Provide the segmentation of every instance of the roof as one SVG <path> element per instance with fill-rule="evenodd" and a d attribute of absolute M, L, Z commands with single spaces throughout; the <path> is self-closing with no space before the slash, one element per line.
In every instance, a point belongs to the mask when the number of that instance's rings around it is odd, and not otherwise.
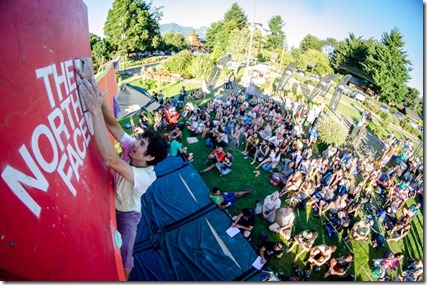
<path fill-rule="evenodd" d="M 404 108 L 405 113 L 414 119 L 418 121 L 421 121 L 422 123 L 423 120 L 416 112 L 412 110 L 407 107 Z"/>
<path fill-rule="evenodd" d="M 339 67 L 345 71 L 349 73 L 354 77 L 356 76 L 372 84 L 374 84 L 374 81 L 372 77 L 361 70 L 357 68 L 351 66 L 344 63 L 341 63 Z M 364 85 L 366 85 L 365 83 Z"/>
<path fill-rule="evenodd" d="M 154 98 L 148 93 L 146 89 L 128 84 L 123 84 L 120 88 L 116 99 L 119 106 L 120 110 L 117 115 L 119 119 L 136 112 L 141 110 L 144 111 L 152 111 L 157 110 L 160 106 Z"/>

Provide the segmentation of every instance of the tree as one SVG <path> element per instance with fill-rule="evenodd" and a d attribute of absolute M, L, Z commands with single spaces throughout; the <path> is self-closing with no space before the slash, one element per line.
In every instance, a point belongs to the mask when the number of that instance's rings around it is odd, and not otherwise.
<path fill-rule="evenodd" d="M 89 36 L 90 42 L 91 50 L 93 50 L 93 46 L 97 43 L 101 41 L 101 37 L 97 36 L 96 34 L 90 33 L 89 32 Z"/>
<path fill-rule="evenodd" d="M 406 95 L 408 94 L 408 89 L 406 85 L 410 78 L 409 73 L 411 69 L 411 62 L 407 58 L 407 53 L 403 49 L 404 44 L 403 37 L 397 28 L 395 28 L 389 33 L 384 33 L 381 42 L 376 45 L 374 50 L 370 52 L 365 61 L 361 62 L 361 64 L 366 72 L 371 75 L 375 83 L 374 87 L 380 93 L 380 100 L 388 102 L 392 102 L 401 103 Z"/>
<path fill-rule="evenodd" d="M 283 28 L 285 24 L 282 19 L 281 16 L 273 16 L 268 22 L 270 33 L 267 37 L 265 48 L 268 49 L 272 50 L 276 49 L 280 49 L 282 48 L 285 41 L 285 34 L 282 29 Z"/>
<path fill-rule="evenodd" d="M 217 37 L 222 31 L 224 26 L 224 22 L 222 21 L 212 22 L 211 24 L 208 28 L 206 34 L 206 46 L 209 50 L 213 51 L 215 44 L 217 41 Z"/>
<path fill-rule="evenodd" d="M 357 38 L 354 34 L 350 33 L 348 38 L 338 43 L 335 48 L 331 60 L 331 65 L 335 72 L 338 73 L 341 71 L 341 64 L 345 64 L 352 67 L 356 69 L 363 70 L 361 63 L 365 61 L 368 55 L 368 51 L 374 48 L 375 42 L 371 39 L 367 41 L 362 39 L 362 37 Z"/>
<path fill-rule="evenodd" d="M 95 43 L 92 48 L 92 54 L 94 69 L 95 71 L 102 65 L 112 58 L 114 54 L 114 52 L 111 47 L 109 43 L 106 39 L 101 39 L 101 40 Z"/>
<path fill-rule="evenodd" d="M 322 76 L 333 72 L 332 68 L 330 66 L 329 59 L 328 55 L 324 53 L 317 50 L 311 49 L 309 49 L 301 55 L 301 56 L 298 62 L 297 60 L 299 66 L 301 66 L 306 67 L 308 62 L 312 62 L 316 64 L 315 65 L 313 71 L 319 75 Z"/>
<path fill-rule="evenodd" d="M 417 112 L 417 108 L 422 102 L 422 98 L 419 97 L 420 93 L 417 88 L 407 87 L 408 91 L 409 92 L 405 95 L 402 103 L 406 106 L 407 106 L 411 109 Z"/>
<path fill-rule="evenodd" d="M 169 31 L 169 32 L 164 33 L 163 38 L 164 43 L 167 50 L 176 51 L 174 52 L 180 51 L 186 47 L 185 39 L 181 33 L 175 33 L 175 34 Z"/>
<path fill-rule="evenodd" d="M 151 9 L 151 5 L 142 0 L 114 0 L 113 6 L 108 12 L 107 19 L 104 25 L 104 31 L 106 38 L 114 49 L 128 53 L 143 50 L 154 50 L 156 45 L 159 46 L 160 30 L 158 20 L 161 15 L 158 8 L 152 12 Z"/>
<path fill-rule="evenodd" d="M 224 17 L 224 21 L 225 23 L 230 22 L 235 22 L 237 26 L 238 29 L 241 30 L 247 26 L 247 16 L 246 16 L 244 11 L 237 3 L 233 3 L 230 9 L 225 13 Z"/>
<path fill-rule="evenodd" d="M 321 51 L 321 50 L 323 46 L 323 42 L 316 37 L 310 34 L 306 35 L 300 44 L 300 48 L 304 51 L 306 51 L 310 49 Z"/>
<path fill-rule="evenodd" d="M 244 29 L 242 30 L 235 30 L 231 32 L 230 36 L 233 40 L 228 42 L 230 43 L 227 46 L 226 52 L 230 54 L 234 60 L 238 62 L 242 62 L 245 57 L 247 56 L 248 50 L 248 44 L 250 36 L 249 31 L 248 29 Z"/>

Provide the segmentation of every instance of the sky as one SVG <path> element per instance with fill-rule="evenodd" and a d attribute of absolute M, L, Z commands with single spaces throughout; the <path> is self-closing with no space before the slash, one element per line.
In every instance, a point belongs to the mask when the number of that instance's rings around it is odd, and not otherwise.
<path fill-rule="evenodd" d="M 212 22 L 222 20 L 225 14 L 231 7 L 233 3 L 237 3 L 244 11 L 247 16 L 247 21 L 261 23 L 264 28 L 268 28 L 268 21 L 274 16 L 281 16 L 285 24 L 283 30 L 286 35 L 288 48 L 299 47 L 300 42 L 306 35 L 310 34 L 321 40 L 331 37 L 339 41 L 346 39 L 351 32 L 356 36 L 366 40 L 371 38 L 380 41 L 384 33 L 390 33 L 394 28 L 398 28 L 403 37 L 405 44 L 403 48 L 407 53 L 408 58 L 412 63 L 411 77 L 408 86 L 418 89 L 422 96 L 424 92 L 424 25 L 423 21 L 424 13 L 424 4 L 422 0 L 359 0 L 355 1 L 345 0 L 227 0 L 178 0 L 152 0 L 152 6 L 157 7 L 162 7 L 163 17 L 159 24 L 175 23 L 183 26 L 197 28 L 204 26 L 209 27 Z M 112 6 L 113 0 L 83 0 L 88 7 L 89 31 L 99 36 L 103 36 L 103 27 L 109 10 Z"/>

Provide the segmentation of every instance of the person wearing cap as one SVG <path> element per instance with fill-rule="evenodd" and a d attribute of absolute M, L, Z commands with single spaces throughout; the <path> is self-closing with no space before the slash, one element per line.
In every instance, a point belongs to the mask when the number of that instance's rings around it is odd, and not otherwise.
<path fill-rule="evenodd" d="M 241 212 L 236 216 L 233 216 L 232 219 L 233 222 L 231 226 L 234 227 L 239 228 L 245 238 L 248 238 L 255 224 L 256 220 L 256 216 L 254 210 L 250 208 L 243 208 Z"/>
<path fill-rule="evenodd" d="M 276 209 L 279 209 L 281 205 L 281 201 L 279 198 L 279 193 L 280 192 L 276 191 L 271 194 L 272 195 L 267 195 L 265 199 L 262 201 L 258 202 L 255 211 L 256 215 L 261 214 L 263 218 L 267 220 L 268 222 L 273 223 L 276 215 Z"/>

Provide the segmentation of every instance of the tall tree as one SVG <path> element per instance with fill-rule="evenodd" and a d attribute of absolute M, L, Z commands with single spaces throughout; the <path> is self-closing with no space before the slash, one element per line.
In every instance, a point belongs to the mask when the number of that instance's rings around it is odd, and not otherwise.
<path fill-rule="evenodd" d="M 281 16 L 277 15 L 278 16 L 273 16 L 268 22 L 270 33 L 267 37 L 266 45 L 265 48 L 271 50 L 280 49 L 283 47 L 285 40 L 285 34 L 282 30 L 285 24 L 282 19 Z"/>
<path fill-rule="evenodd" d="M 418 112 L 417 108 L 422 102 L 422 98 L 419 97 L 420 93 L 418 89 L 410 87 L 406 87 L 408 88 L 408 92 L 404 98 L 402 103 L 406 106 L 415 111 Z"/>
<path fill-rule="evenodd" d="M 141 0 L 114 0 L 113 6 L 108 12 L 107 19 L 104 25 L 104 33 L 107 39 L 113 47 L 120 51 L 128 52 L 132 52 L 140 50 L 154 50 L 159 44 L 161 38 L 158 20 L 161 15 L 159 9 L 151 11 L 151 4 Z"/>
<path fill-rule="evenodd" d="M 304 51 L 308 51 L 309 49 L 313 49 L 318 51 L 322 51 L 321 50 L 323 46 L 323 42 L 316 37 L 310 34 L 309 34 L 304 37 L 300 44 L 300 48 Z"/>
<path fill-rule="evenodd" d="M 309 49 L 301 55 L 298 61 L 298 66 L 305 68 L 306 67 L 308 62 L 312 62 L 316 64 L 315 65 L 313 71 L 319 75 L 322 76 L 333 72 L 332 68 L 330 67 L 329 58 L 326 54 L 317 50 L 311 49 Z"/>
<path fill-rule="evenodd" d="M 407 52 L 403 50 L 404 44 L 403 37 L 399 30 L 396 28 L 389 33 L 383 33 L 381 42 L 375 46 L 374 51 L 369 53 L 368 57 L 361 64 L 364 68 L 366 72 L 370 74 L 374 80 L 375 84 L 375 89 L 380 93 L 380 100 L 391 102 L 401 103 L 408 92 L 408 89 L 406 85 L 410 78 L 409 73 L 411 70 L 411 63 L 409 59 L 407 59 Z"/>
<path fill-rule="evenodd" d="M 98 35 L 91 33 L 89 33 L 89 36 L 91 49 L 93 49 L 93 46 L 97 43 L 101 41 L 101 37 L 98 36 Z"/>
<path fill-rule="evenodd" d="M 182 34 L 180 33 L 175 33 L 175 34 L 169 31 L 169 32 L 164 33 L 163 38 L 164 43 L 167 50 L 175 51 L 176 52 L 181 50 L 185 48 L 186 46 L 185 40 Z"/>
<path fill-rule="evenodd" d="M 217 36 L 222 32 L 224 26 L 224 22 L 222 21 L 212 22 L 211 24 L 208 28 L 206 34 L 206 46 L 209 50 L 213 51 L 215 44 L 217 40 Z"/>
<path fill-rule="evenodd" d="M 232 21 L 236 23 L 238 29 L 241 30 L 246 27 L 248 22 L 247 19 L 247 15 L 246 17 L 245 12 L 237 3 L 233 3 L 230 9 L 225 13 L 224 17 L 224 21 L 225 23 L 229 22 L 233 22 Z"/>

